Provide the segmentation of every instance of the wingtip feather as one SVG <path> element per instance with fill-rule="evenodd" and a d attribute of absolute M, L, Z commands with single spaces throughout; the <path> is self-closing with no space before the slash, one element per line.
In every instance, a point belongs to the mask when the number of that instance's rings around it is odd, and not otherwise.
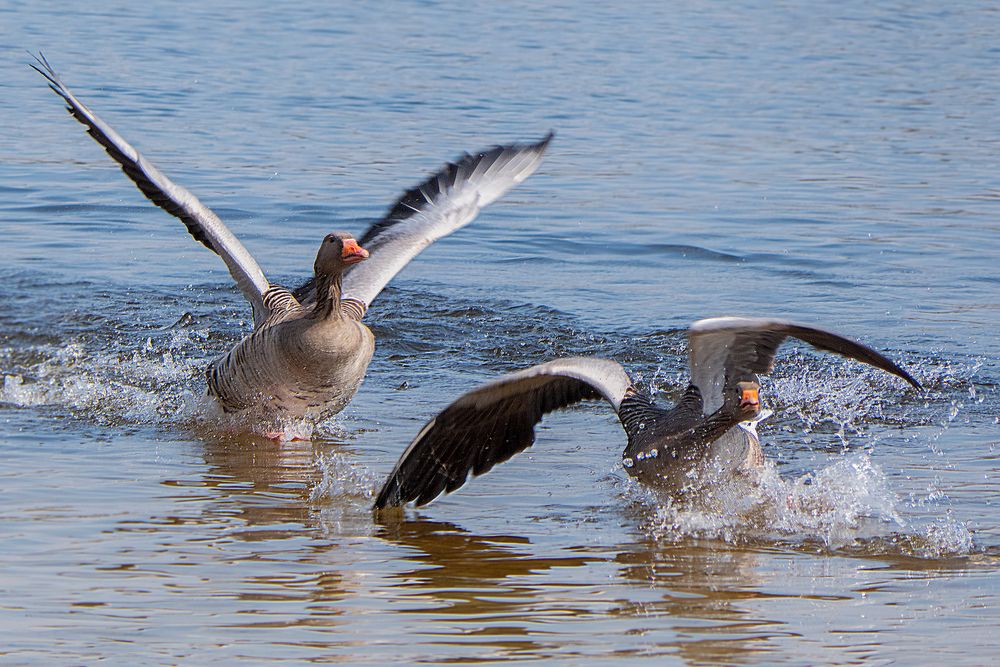
<path fill-rule="evenodd" d="M 555 136 L 555 132 L 553 129 L 549 129 L 547 133 L 543 138 L 543 139 L 536 144 L 537 148 L 542 151 L 546 150 L 549 145 Z"/>

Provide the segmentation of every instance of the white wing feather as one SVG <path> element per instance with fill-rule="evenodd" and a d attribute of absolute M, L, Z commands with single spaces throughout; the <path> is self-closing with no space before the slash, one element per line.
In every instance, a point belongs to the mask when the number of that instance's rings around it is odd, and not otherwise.
<path fill-rule="evenodd" d="M 221 257 L 244 295 L 253 308 L 255 323 L 259 325 L 268 317 L 262 298 L 270 285 L 256 261 L 216 214 L 187 190 L 171 181 L 110 126 L 95 114 L 66 87 L 43 56 L 39 56 L 33 68 L 45 77 L 54 91 L 62 97 L 74 118 L 86 126 L 90 135 L 119 163 L 123 171 L 151 201 L 184 222 L 192 236 Z"/>
<path fill-rule="evenodd" d="M 414 257 L 431 243 L 469 224 L 484 207 L 495 201 L 534 172 L 538 167 L 552 137 L 551 133 L 538 143 L 499 146 L 475 155 L 466 155 L 443 169 L 423 183 L 404 194 L 385 217 L 368 230 L 359 242 L 371 253 L 369 259 L 352 267 L 343 279 L 343 298 L 361 301 L 366 308 L 392 278 Z"/>

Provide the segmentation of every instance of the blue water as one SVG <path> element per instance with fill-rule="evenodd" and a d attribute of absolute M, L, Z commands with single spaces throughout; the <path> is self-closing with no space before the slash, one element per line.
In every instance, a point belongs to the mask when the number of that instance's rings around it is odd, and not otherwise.
<path fill-rule="evenodd" d="M 18 664 L 450 663 L 548 659 L 561 664 L 984 664 L 1000 652 L 1000 526 L 998 520 L 1000 232 L 1000 15 L 989 3 L 801 3 L 582 3 L 295 3 L 8 3 L 1 8 L 0 183 L 0 375 L 0 661 Z M 249 314 L 221 262 L 140 195 L 26 64 L 41 49 L 73 90 L 163 170 L 222 216 L 276 282 L 293 283 L 308 274 L 320 238 L 332 229 L 364 230 L 400 193 L 461 152 L 558 133 L 540 170 L 466 229 L 428 249 L 399 275 L 368 312 L 379 345 L 367 379 L 351 406 L 306 441 L 278 445 L 232 437 L 204 415 L 202 368 L 247 332 Z M 533 449 L 399 522 L 376 524 L 368 510 L 374 490 L 421 425 L 460 393 L 488 378 L 561 355 L 592 354 L 619 359 L 642 384 L 675 399 L 684 378 L 685 328 L 697 318 L 723 314 L 774 315 L 825 326 L 884 350 L 925 383 L 923 393 L 859 365 L 790 345 L 763 390 L 774 416 L 762 431 L 770 463 L 752 516 L 680 508 L 629 481 L 618 463 L 625 437 L 605 405 L 586 406 L 545 419 Z"/>

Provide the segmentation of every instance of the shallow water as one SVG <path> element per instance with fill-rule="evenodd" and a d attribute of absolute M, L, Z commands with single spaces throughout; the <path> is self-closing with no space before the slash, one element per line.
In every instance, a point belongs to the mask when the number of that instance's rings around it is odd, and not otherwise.
<path fill-rule="evenodd" d="M 0 100 L 0 221 L 5 259 L 0 268 L 0 456 L 0 659 L 11 664 L 417 663 L 600 659 L 601 664 L 984 664 L 999 653 L 1000 602 L 998 292 L 998 14 L 985 3 L 944 10 L 938 3 L 759 3 L 605 6 L 400 3 L 387 9 L 256 3 L 122 3 L 82 11 L 75 5 L 12 3 L 0 11 L 6 84 Z M 202 399 L 201 369 L 247 331 L 249 314 L 222 265 L 168 216 L 147 203 L 28 68 L 26 50 L 42 50 L 82 99 L 226 220 L 276 281 L 293 283 L 307 274 L 319 238 L 335 228 L 361 231 L 405 189 L 460 152 L 558 131 L 542 169 L 469 227 L 424 252 L 377 300 L 368 317 L 379 343 L 367 380 L 347 411 L 317 426 L 313 441 L 278 444 L 233 434 Z M 763 391 L 775 414 L 761 430 L 770 461 L 753 493 L 686 508 L 629 481 L 618 461 L 625 437 L 605 406 L 589 405 L 545 419 L 535 447 L 450 496 L 379 524 L 368 511 L 375 490 L 419 426 L 461 392 L 490 377 L 564 354 L 595 354 L 618 359 L 646 386 L 674 399 L 682 389 L 684 333 L 691 320 L 718 314 L 777 315 L 826 326 L 882 349 L 922 380 L 922 393 L 872 369 L 789 345 Z"/>

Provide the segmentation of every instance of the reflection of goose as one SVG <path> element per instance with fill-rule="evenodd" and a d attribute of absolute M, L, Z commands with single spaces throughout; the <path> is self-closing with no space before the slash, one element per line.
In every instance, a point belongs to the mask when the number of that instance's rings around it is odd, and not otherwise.
<path fill-rule="evenodd" d="M 183 221 L 192 236 L 220 256 L 253 309 L 255 330 L 207 370 L 209 393 L 228 411 L 249 411 L 270 416 L 328 414 L 341 410 L 359 387 L 374 349 L 373 335 L 361 321 L 369 305 L 393 276 L 427 245 L 471 222 L 482 207 L 493 202 L 536 170 L 552 135 L 535 144 L 499 146 L 475 155 L 465 155 L 402 196 L 383 219 L 371 226 L 358 244 L 349 234 L 330 234 L 324 240 L 316 257 L 314 278 L 293 293 L 268 281 L 255 260 L 219 217 L 184 188 L 173 183 L 117 133 L 75 97 L 42 56 L 34 67 L 65 101 L 72 116 L 88 127 L 88 132 L 120 164 L 124 172 L 152 202 Z"/>
<path fill-rule="evenodd" d="M 760 546 L 739 546 L 712 539 L 657 539 L 656 528 L 646 525 L 636 532 L 635 541 L 623 542 L 614 558 L 618 575 L 627 591 L 635 587 L 647 592 L 638 604 L 626 594 L 607 612 L 610 617 L 632 619 L 643 627 L 656 627 L 662 635 L 655 644 L 680 657 L 679 665 L 726 665 L 753 664 L 759 661 L 761 648 L 772 638 L 783 636 L 783 622 L 772 620 L 761 609 L 761 602 L 782 597 L 774 590 L 764 565 L 768 560 L 759 553 Z M 627 521 L 637 521 L 640 525 L 649 519 L 648 507 L 625 506 Z M 655 639 L 651 636 L 645 639 L 651 644 Z"/>
<path fill-rule="evenodd" d="M 201 509 L 205 525 L 238 517 L 242 526 L 235 526 L 231 534 L 235 538 L 253 540 L 255 531 L 266 529 L 271 536 L 293 537 L 315 529 L 315 519 L 310 498 L 311 491 L 323 480 L 323 472 L 316 459 L 324 452 L 335 452 L 343 446 L 335 441 L 279 441 L 255 437 L 217 438 L 217 433 L 206 430 L 201 453 L 206 467 L 199 475 L 199 484 L 206 489 L 205 502 Z"/>
<path fill-rule="evenodd" d="M 754 424 L 765 416 L 759 406 L 757 374 L 770 372 L 778 348 L 787 337 L 798 338 L 820 349 L 847 356 L 900 376 L 917 388 L 920 384 L 896 364 L 874 350 L 830 332 L 778 320 L 728 317 L 697 321 L 689 331 L 690 384 L 677 406 L 662 408 L 637 389 L 624 369 L 614 361 L 587 357 L 559 359 L 516 372 L 466 393 L 429 422 L 410 444 L 381 489 L 374 506 L 378 509 L 414 501 L 419 505 L 462 486 L 470 472 L 478 476 L 533 444 L 535 424 L 547 413 L 586 399 L 604 398 L 616 411 L 629 439 L 622 461 L 629 474 L 645 482 L 680 491 L 708 478 L 700 474 L 709 471 L 732 472 L 760 465 L 764 459 Z"/>
<path fill-rule="evenodd" d="M 381 523 L 375 536 L 416 550 L 406 560 L 421 565 L 417 569 L 398 576 L 407 583 L 424 585 L 433 580 L 434 588 L 449 595 L 464 587 L 473 586 L 479 591 L 485 583 L 494 584 L 504 579 L 541 573 L 556 567 L 578 567 L 598 558 L 576 557 L 539 557 L 527 537 L 501 534 L 477 535 L 449 522 L 403 520 Z"/>
<path fill-rule="evenodd" d="M 525 536 L 502 534 L 476 534 L 446 521 L 388 521 L 378 527 L 377 537 L 405 548 L 404 555 L 395 561 L 399 571 L 392 576 L 398 586 L 408 591 L 406 597 L 419 597 L 429 604 L 429 608 L 454 620 L 466 619 L 478 624 L 489 618 L 517 618 L 523 622 L 531 622 L 539 607 L 552 604 L 556 598 L 551 589 L 560 589 L 564 584 L 545 579 L 551 571 L 564 573 L 569 569 L 604 560 L 604 555 L 590 555 L 585 550 L 569 555 L 541 555 L 545 552 Z M 567 598 L 568 613 L 586 612 L 585 601 L 577 610 Z M 510 634 L 523 634 L 508 626 L 503 629 Z M 566 581 L 557 575 L 553 578 L 559 582 Z M 487 588 L 490 595 L 482 595 Z"/>

